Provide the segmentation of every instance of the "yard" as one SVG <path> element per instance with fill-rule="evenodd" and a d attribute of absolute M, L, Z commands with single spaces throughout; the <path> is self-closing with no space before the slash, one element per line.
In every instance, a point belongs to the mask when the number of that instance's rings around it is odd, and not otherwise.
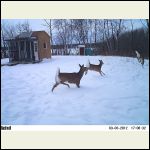
<path fill-rule="evenodd" d="M 149 122 L 149 60 L 145 60 L 144 69 L 138 62 L 136 58 L 101 56 L 53 56 L 52 59 L 44 59 L 41 63 L 31 64 L 19 64 L 15 66 L 1 66 L 1 107 L 1 124 L 20 125 L 103 125 L 118 124 L 120 125 L 125 124 L 129 125 L 134 124 L 148 124 Z M 101 76 L 96 72 L 89 71 L 87 75 L 84 75 L 81 81 L 80 88 L 77 88 L 74 84 L 70 85 L 71 89 L 63 85 L 57 86 L 52 94 L 51 89 L 55 82 L 55 76 L 57 68 L 59 67 L 61 72 L 79 72 L 79 64 L 86 64 L 88 58 L 91 63 L 97 64 L 99 63 L 98 59 L 102 59 L 104 63 L 101 70 L 107 75 Z M 1 64 L 5 63 L 9 60 L 1 60 Z"/>

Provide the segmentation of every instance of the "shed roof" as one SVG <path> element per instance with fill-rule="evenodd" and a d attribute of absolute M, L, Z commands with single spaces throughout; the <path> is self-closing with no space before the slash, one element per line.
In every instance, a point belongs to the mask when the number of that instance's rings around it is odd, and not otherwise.
<path fill-rule="evenodd" d="M 78 45 L 78 47 L 85 47 L 85 45 Z"/>
<path fill-rule="evenodd" d="M 18 39 L 23 39 L 27 38 L 36 37 L 35 35 L 37 34 L 35 33 L 44 32 L 49 36 L 45 31 L 32 31 L 28 32 L 23 32 L 12 38 L 8 38 L 4 40 L 6 41 Z"/>
<path fill-rule="evenodd" d="M 31 36 L 33 32 L 32 31 L 30 32 L 23 32 L 16 36 L 16 38 L 27 38 L 31 37 Z"/>

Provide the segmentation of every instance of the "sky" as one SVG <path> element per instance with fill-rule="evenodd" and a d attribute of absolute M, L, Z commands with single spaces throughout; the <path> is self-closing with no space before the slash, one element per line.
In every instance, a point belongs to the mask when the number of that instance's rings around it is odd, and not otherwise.
<path fill-rule="evenodd" d="M 42 24 L 44 23 L 43 19 L 2 19 L 2 22 L 5 22 L 7 24 L 15 25 L 19 23 L 23 23 L 23 22 L 28 20 L 29 23 L 33 31 L 34 29 L 35 31 L 38 30 L 45 30 L 46 29 Z"/>
<path fill-rule="evenodd" d="M 2 19 L 2 23 L 5 22 L 6 24 L 10 24 L 15 25 L 19 23 L 21 23 L 27 20 L 28 20 L 29 23 L 33 31 L 42 30 L 47 30 L 47 28 L 41 24 L 44 24 L 44 20 L 42 19 Z M 136 29 L 138 28 L 140 28 L 144 25 L 140 22 L 142 21 L 144 24 L 144 20 L 140 19 L 132 19 L 134 24 L 134 28 Z M 131 25 L 130 21 L 126 21 L 126 25 L 129 29 Z"/>

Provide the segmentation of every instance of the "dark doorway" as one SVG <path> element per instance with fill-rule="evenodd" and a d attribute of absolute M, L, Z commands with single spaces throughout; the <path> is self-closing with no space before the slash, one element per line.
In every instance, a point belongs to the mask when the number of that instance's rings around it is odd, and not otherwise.
<path fill-rule="evenodd" d="M 84 47 L 80 47 L 80 55 L 84 55 Z"/>

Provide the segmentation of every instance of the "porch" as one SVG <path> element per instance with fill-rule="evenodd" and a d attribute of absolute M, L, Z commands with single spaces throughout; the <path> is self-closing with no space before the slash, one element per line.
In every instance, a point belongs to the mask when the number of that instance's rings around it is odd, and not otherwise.
<path fill-rule="evenodd" d="M 39 61 L 38 56 L 38 43 L 36 38 L 32 38 L 20 39 L 21 38 L 17 39 L 16 38 L 14 39 L 5 40 L 7 41 L 8 50 L 9 54 L 9 63 L 17 63 L 17 62 L 21 63 L 30 62 Z"/>

